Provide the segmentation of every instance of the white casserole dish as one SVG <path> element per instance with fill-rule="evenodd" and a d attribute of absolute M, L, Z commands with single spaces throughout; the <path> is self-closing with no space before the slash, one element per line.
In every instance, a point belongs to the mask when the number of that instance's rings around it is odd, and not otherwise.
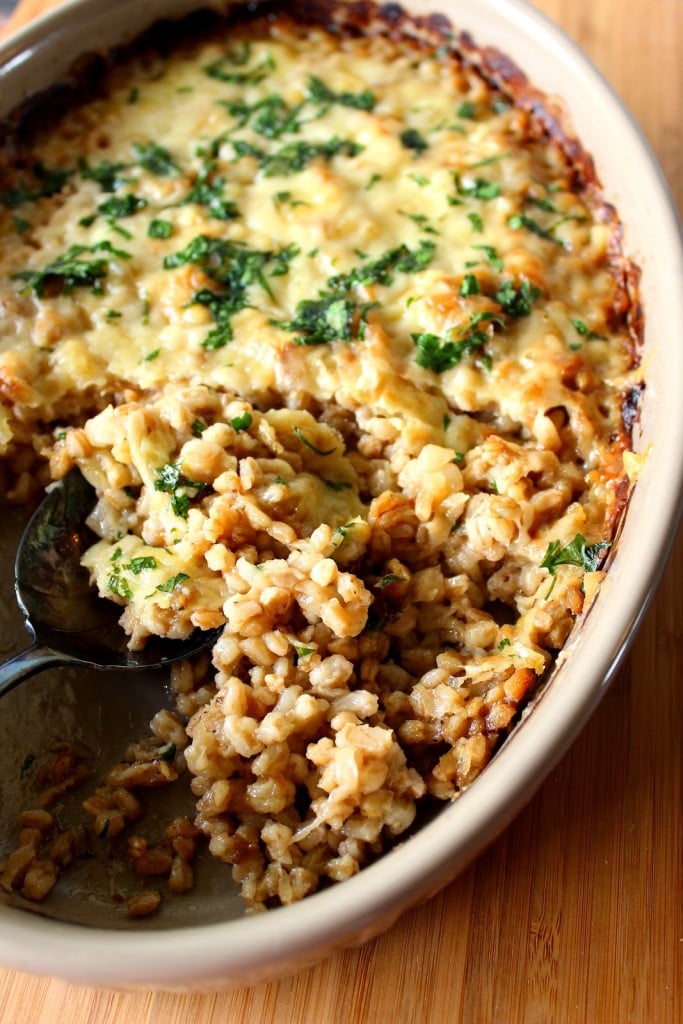
<path fill-rule="evenodd" d="M 90 984 L 170 988 L 209 988 L 231 981 L 250 983 L 309 964 L 339 947 L 365 941 L 385 929 L 408 907 L 442 888 L 511 821 L 574 738 L 606 690 L 652 596 L 676 528 L 683 485 L 683 406 L 677 393 L 683 374 L 683 251 L 677 219 L 659 169 L 631 119 L 589 62 L 557 29 L 520 0 L 435 0 L 431 3 L 417 0 L 404 6 L 419 13 L 437 8 L 481 43 L 498 47 L 524 69 L 534 84 L 548 94 L 562 96 L 575 131 L 595 160 L 607 197 L 615 204 L 625 225 L 625 251 L 643 268 L 642 291 L 646 320 L 644 361 L 647 383 L 635 447 L 648 455 L 633 495 L 609 574 L 579 633 L 568 644 L 541 699 L 470 790 L 407 841 L 354 878 L 295 905 L 257 916 L 217 922 L 210 906 L 211 892 L 199 892 L 163 930 L 152 922 L 121 932 L 103 926 L 85 927 L 0 905 L 0 961 L 7 966 Z M 190 0 L 119 0 L 114 15 L 95 0 L 70 0 L 61 8 L 17 35 L 0 49 L 0 91 L 3 113 L 65 73 L 79 53 L 127 41 L 161 15 L 178 15 L 198 5 Z M 50 716 L 50 691 L 37 681 L 18 690 L 1 709 L 6 717 Z M 2 830 L 10 829 L 13 796 L 3 797 Z"/>

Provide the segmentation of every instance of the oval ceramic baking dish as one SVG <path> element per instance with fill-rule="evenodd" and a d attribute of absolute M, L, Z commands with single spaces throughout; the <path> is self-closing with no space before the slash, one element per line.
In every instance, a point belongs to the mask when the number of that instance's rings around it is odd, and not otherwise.
<path fill-rule="evenodd" d="M 437 6 L 458 28 L 469 31 L 478 44 L 495 46 L 513 60 L 546 95 L 559 96 L 576 133 L 593 157 L 607 197 L 614 203 L 625 226 L 624 248 L 643 269 L 641 286 L 645 315 L 646 388 L 634 447 L 645 455 L 608 575 L 579 631 L 571 637 L 539 699 L 473 786 L 408 839 L 348 881 L 266 915 L 216 920 L 210 890 L 199 892 L 161 927 L 149 921 L 124 931 L 89 925 L 86 911 L 77 925 L 7 906 L 0 907 L 0 961 L 7 966 L 91 984 L 175 988 L 208 988 L 229 981 L 250 983 L 307 965 L 342 946 L 363 942 L 387 928 L 406 908 L 438 891 L 493 839 L 523 806 L 576 735 L 604 693 L 638 625 L 659 578 L 678 519 L 683 478 L 683 407 L 677 394 L 683 375 L 683 293 L 671 284 L 683 279 L 683 256 L 678 222 L 661 175 L 637 127 L 584 55 L 541 15 L 519 0 L 446 0 Z M 197 6 L 187 0 L 121 1 L 113 11 L 92 0 L 74 0 L 17 35 L 0 48 L 1 115 L 61 77 L 81 54 L 129 41 L 160 17 L 178 17 Z M 12 698 L 11 714 L 24 718 L 60 713 L 41 690 L 25 687 Z M 431 11 L 433 5 L 417 2 L 405 6 L 416 13 Z"/>

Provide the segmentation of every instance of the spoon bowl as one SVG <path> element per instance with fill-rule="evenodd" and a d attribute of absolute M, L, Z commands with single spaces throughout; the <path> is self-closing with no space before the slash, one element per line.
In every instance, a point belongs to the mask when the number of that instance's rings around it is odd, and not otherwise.
<path fill-rule="evenodd" d="M 96 502 L 96 492 L 78 470 L 73 469 L 51 489 L 28 523 L 19 545 L 15 565 L 15 593 L 32 641 L 31 646 L 0 665 L 0 696 L 33 674 L 53 665 L 81 665 L 99 669 L 148 670 L 157 669 L 188 657 L 213 644 L 220 634 L 221 628 L 207 631 L 197 630 L 184 641 L 151 637 L 141 650 L 133 651 L 128 648 L 128 638 L 118 621 L 122 609 L 115 603 L 97 598 L 81 560 L 83 553 L 97 538 L 85 523 Z"/>

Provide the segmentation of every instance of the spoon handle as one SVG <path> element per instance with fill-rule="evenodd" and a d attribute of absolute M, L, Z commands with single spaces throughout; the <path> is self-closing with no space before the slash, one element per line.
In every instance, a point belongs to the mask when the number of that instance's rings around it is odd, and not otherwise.
<path fill-rule="evenodd" d="M 0 665 L 0 696 L 9 691 L 22 680 L 50 666 L 66 663 L 69 659 L 57 654 L 48 648 L 35 643 L 25 650 L 15 655 Z"/>

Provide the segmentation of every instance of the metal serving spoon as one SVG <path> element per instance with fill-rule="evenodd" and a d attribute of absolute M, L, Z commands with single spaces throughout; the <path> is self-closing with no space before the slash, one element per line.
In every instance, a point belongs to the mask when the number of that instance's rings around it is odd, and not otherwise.
<path fill-rule="evenodd" d="M 97 538 L 84 522 L 96 503 L 95 490 L 75 468 L 53 487 L 29 521 L 18 548 L 15 565 L 15 592 L 33 643 L 25 650 L 0 665 L 0 696 L 24 679 L 51 666 L 78 665 L 101 669 L 154 670 L 190 656 L 214 643 L 222 630 L 196 631 L 185 641 L 151 638 L 139 652 L 127 649 L 127 636 L 118 624 L 121 608 L 112 602 L 98 599 L 80 562 L 83 553 Z"/>

